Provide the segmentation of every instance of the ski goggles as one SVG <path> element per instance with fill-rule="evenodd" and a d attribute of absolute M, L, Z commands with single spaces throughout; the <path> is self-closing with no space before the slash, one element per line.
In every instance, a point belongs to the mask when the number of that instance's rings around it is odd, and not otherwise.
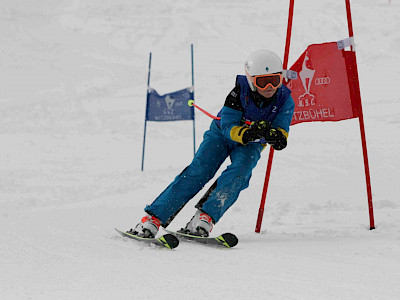
<path fill-rule="evenodd" d="M 279 73 L 275 73 L 277 74 L 258 75 L 254 76 L 253 79 L 253 84 L 258 88 L 262 90 L 263 90 L 267 89 L 268 85 L 274 88 L 280 87 L 278 86 L 282 84 L 283 75 Z"/>

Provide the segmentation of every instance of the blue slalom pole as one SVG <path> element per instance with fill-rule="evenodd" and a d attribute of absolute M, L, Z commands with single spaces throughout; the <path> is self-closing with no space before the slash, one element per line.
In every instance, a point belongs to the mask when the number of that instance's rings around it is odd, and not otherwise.
<path fill-rule="evenodd" d="M 150 51 L 149 60 L 148 75 L 147 88 L 146 107 L 145 119 L 144 128 L 143 148 L 142 153 L 142 160 L 141 171 L 145 170 L 144 169 L 144 164 L 145 146 L 146 135 L 147 121 L 147 117 L 149 101 L 150 85 L 151 64 L 152 53 Z"/>
<path fill-rule="evenodd" d="M 194 57 L 193 48 L 193 44 L 191 44 L 191 58 L 192 80 L 191 95 L 191 99 L 194 100 Z M 194 152 L 194 156 L 196 152 L 195 132 L 195 114 L 193 109 L 193 134 Z"/>

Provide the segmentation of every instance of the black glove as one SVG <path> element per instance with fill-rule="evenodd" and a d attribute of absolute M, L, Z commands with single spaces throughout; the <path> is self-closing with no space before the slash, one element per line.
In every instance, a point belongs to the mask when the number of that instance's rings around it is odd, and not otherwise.
<path fill-rule="evenodd" d="M 243 133 L 243 143 L 246 144 L 249 142 L 257 140 L 265 137 L 268 133 L 270 129 L 270 124 L 265 121 L 259 121 L 261 120 L 253 122 L 252 123 L 248 129 Z"/>
<path fill-rule="evenodd" d="M 285 135 L 279 130 L 277 130 L 273 128 L 271 128 L 266 134 L 264 137 L 268 144 L 269 144 L 276 150 L 280 150 L 284 149 L 287 145 L 287 139 Z"/>

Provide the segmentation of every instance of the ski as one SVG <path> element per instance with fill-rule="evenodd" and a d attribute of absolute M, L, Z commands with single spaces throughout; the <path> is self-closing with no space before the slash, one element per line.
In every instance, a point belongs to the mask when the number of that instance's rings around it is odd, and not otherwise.
<path fill-rule="evenodd" d="M 160 247 L 171 249 L 175 248 L 179 245 L 179 241 L 175 235 L 169 234 L 162 235 L 161 237 L 155 238 L 148 238 L 142 237 L 126 232 L 120 230 L 116 228 L 115 229 L 116 231 L 124 237 L 126 237 L 138 241 L 142 242 L 156 245 Z"/>
<path fill-rule="evenodd" d="M 181 232 L 175 231 L 171 231 L 164 229 L 166 232 L 175 236 L 179 239 L 182 240 L 186 240 L 198 242 L 206 245 L 210 245 L 228 248 L 232 248 L 238 244 L 238 239 L 234 234 L 230 233 L 225 233 L 220 235 L 216 237 L 204 237 L 193 235 L 188 234 Z"/>

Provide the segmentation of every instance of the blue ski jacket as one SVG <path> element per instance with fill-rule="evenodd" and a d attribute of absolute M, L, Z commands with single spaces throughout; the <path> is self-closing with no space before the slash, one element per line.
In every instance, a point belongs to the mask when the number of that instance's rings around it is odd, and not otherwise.
<path fill-rule="evenodd" d="M 217 116 L 221 118 L 220 120 L 215 120 L 216 125 L 220 128 L 223 134 L 227 138 L 232 139 L 232 128 L 236 126 L 243 126 L 246 121 L 251 121 L 263 120 L 269 122 L 273 128 L 281 130 L 287 137 L 294 110 L 294 102 L 291 96 L 291 91 L 284 85 L 280 86 L 272 99 L 267 99 L 258 95 L 258 93 L 251 91 L 246 76 L 242 75 L 238 75 L 236 79 L 236 84 L 235 88 L 228 96 L 224 106 L 220 111 Z"/>

